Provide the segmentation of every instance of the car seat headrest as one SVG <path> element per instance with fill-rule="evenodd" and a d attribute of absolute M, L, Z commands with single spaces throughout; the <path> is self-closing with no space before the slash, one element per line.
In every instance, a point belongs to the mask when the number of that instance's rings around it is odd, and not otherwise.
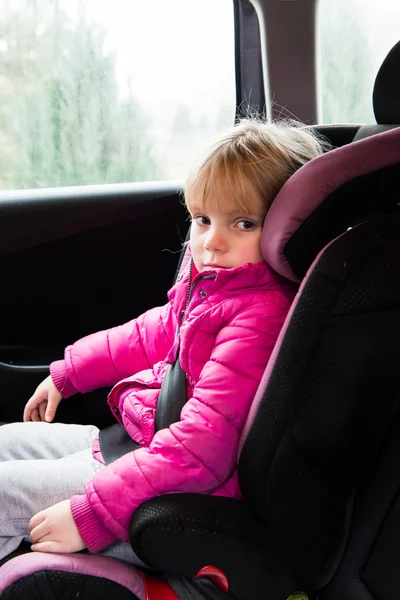
<path fill-rule="evenodd" d="M 390 51 L 379 69 L 375 82 L 373 93 L 373 105 L 375 117 L 378 124 L 400 124 L 400 79 L 399 75 L 400 63 L 400 41 Z"/>
<path fill-rule="evenodd" d="M 396 128 L 335 149 L 315 158 L 301 168 L 286 182 L 277 195 L 265 218 L 261 241 L 263 257 L 275 271 L 295 282 L 301 281 L 317 254 L 331 241 L 350 227 L 368 219 L 372 215 L 396 212 L 400 198 L 400 128 Z"/>

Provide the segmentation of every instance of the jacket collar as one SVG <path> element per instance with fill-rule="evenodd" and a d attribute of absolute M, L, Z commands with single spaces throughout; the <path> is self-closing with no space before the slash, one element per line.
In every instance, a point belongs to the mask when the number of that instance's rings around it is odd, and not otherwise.
<path fill-rule="evenodd" d="M 248 291 L 252 288 L 260 291 L 268 289 L 271 284 L 282 278 L 265 262 L 262 261 L 255 264 L 249 263 L 242 266 L 230 269 L 217 268 L 207 270 L 197 274 L 194 279 L 192 285 L 198 285 L 203 280 L 202 286 L 208 288 L 208 296 L 212 293 L 216 292 L 224 288 L 224 292 L 239 294 L 244 291 Z M 188 287 L 190 284 L 191 271 L 189 262 L 177 282 L 168 293 L 168 297 L 173 306 L 177 308 L 184 304 L 187 296 Z M 210 279 L 209 275 L 216 275 Z"/>

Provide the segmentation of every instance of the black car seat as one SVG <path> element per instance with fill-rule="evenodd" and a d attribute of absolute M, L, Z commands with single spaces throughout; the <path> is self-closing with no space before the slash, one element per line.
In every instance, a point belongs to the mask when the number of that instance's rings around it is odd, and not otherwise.
<path fill-rule="evenodd" d="M 362 573 L 360 553 L 354 558 L 354 539 L 368 539 L 371 548 L 398 486 L 392 479 L 379 496 L 379 510 L 373 512 L 374 483 L 394 471 L 394 461 L 387 461 L 396 445 L 396 427 L 400 394 L 399 362 L 400 354 L 400 216 L 398 210 L 400 183 L 400 130 L 386 131 L 323 155 L 299 170 L 282 189 L 266 219 L 263 234 L 264 256 L 278 272 L 302 283 L 259 388 L 244 434 L 238 467 L 244 502 L 221 498 L 185 494 L 160 497 L 146 502 L 134 514 L 131 527 L 133 549 L 153 571 L 165 574 L 170 586 L 165 588 L 162 580 L 117 561 L 83 554 L 71 556 L 31 554 L 11 560 L 0 569 L 0 589 L 5 599 L 83 598 L 147 598 L 211 599 L 282 600 L 299 587 L 331 600 L 365 598 L 390 599 L 385 595 L 342 595 L 342 591 L 354 573 Z M 364 527 L 365 502 L 373 513 L 370 524 Z M 368 579 L 379 578 L 379 559 Z"/>
<path fill-rule="evenodd" d="M 209 497 L 167 497 L 154 499 L 142 505 L 133 517 L 131 538 L 134 549 L 146 564 L 174 576 L 194 575 L 208 561 L 226 573 L 233 598 L 276 600 L 298 588 L 319 594 L 334 577 L 344 553 L 355 517 L 356 492 L 364 485 L 382 452 L 400 404 L 400 379 L 398 375 L 400 317 L 400 217 L 398 207 L 400 184 L 400 129 L 369 138 L 313 161 L 286 184 L 266 222 L 264 255 L 281 274 L 302 278 L 320 243 L 338 236 L 338 228 L 345 232 L 323 249 L 306 275 L 266 371 L 249 418 L 250 427 L 239 459 L 239 477 L 246 504 Z M 391 154 L 396 162 L 388 165 L 381 152 Z M 180 597 L 181 587 L 178 579 L 170 581 Z M 378 156 L 385 161 L 376 169 L 370 170 Z"/>
<path fill-rule="evenodd" d="M 354 501 L 354 514 L 344 555 L 332 581 L 320 594 L 320 600 L 394 600 L 399 598 L 400 578 L 399 566 L 400 562 L 400 479 L 399 475 L 400 453 L 400 418 L 397 414 L 393 421 L 388 439 L 370 476 L 359 489 Z M 377 125 L 360 127 L 354 135 L 358 138 L 388 130 L 400 124 L 400 79 L 399 75 L 400 53 L 400 41 L 391 50 L 382 65 L 376 79 L 373 95 L 373 104 Z M 400 205 L 400 192 L 396 202 Z"/>

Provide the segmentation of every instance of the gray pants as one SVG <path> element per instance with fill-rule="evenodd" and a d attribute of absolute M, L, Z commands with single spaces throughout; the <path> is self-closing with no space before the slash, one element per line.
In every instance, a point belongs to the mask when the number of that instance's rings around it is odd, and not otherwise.
<path fill-rule="evenodd" d="M 98 433 L 98 428 L 94 426 L 72 425 L 57 423 L 27 422 L 9 424 L 0 426 L 0 560 L 17 549 L 23 540 L 29 540 L 28 528 L 31 517 L 38 512 L 74 495 L 84 493 L 84 485 L 104 466 L 93 458 L 91 448 L 92 442 Z M 98 554 L 116 557 L 139 566 L 143 564 L 134 554 L 129 544 L 116 542 Z"/>

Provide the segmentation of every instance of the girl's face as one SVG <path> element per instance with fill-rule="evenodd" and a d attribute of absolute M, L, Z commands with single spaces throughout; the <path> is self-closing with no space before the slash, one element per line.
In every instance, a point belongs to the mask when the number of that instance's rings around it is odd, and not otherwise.
<path fill-rule="evenodd" d="M 249 190 L 249 195 L 254 194 L 253 202 L 249 199 L 254 212 L 250 213 L 245 212 L 227 200 L 226 204 L 221 198 L 216 199 L 211 192 L 208 196 L 206 206 L 201 203 L 197 203 L 195 197 L 190 203 L 189 209 L 192 219 L 190 241 L 193 260 L 196 267 L 199 272 L 215 268 L 230 268 L 239 267 L 249 263 L 254 264 L 263 260 L 260 247 L 261 234 L 264 217 L 264 211 L 262 207 L 262 203 L 254 191 Z"/>

